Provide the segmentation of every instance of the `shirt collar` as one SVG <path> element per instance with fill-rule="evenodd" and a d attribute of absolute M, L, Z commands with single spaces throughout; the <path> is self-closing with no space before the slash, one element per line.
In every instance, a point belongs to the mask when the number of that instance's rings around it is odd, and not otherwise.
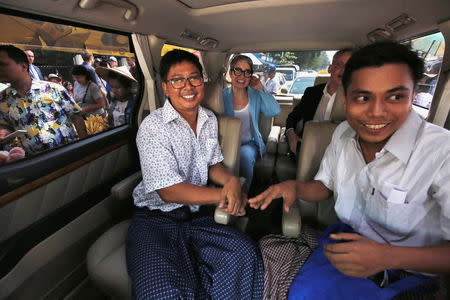
<path fill-rule="evenodd" d="M 407 163 L 415 145 L 419 131 L 425 121 L 413 110 L 409 114 L 406 120 L 394 134 L 390 137 L 388 141 L 384 147 L 385 150 L 391 153 L 404 163 Z M 340 138 L 347 138 L 354 139 L 357 143 L 357 135 L 355 131 L 349 126 L 342 134 Z"/>
<path fill-rule="evenodd" d="M 414 111 L 411 111 L 408 116 L 406 120 L 394 134 L 393 134 L 384 147 L 388 151 L 390 152 L 405 164 L 407 163 L 410 157 L 411 153 L 415 147 L 415 145 L 419 131 L 425 121 Z"/>
<path fill-rule="evenodd" d="M 165 103 L 162 109 L 163 111 L 162 110 L 163 119 L 164 123 L 168 123 L 176 119 L 184 119 L 173 107 L 170 102 L 169 99 L 166 99 Z M 199 106 L 198 109 L 198 122 L 197 120 L 198 125 L 202 125 L 208 118 L 208 116 L 205 110 L 202 106 Z"/>
<path fill-rule="evenodd" d="M 327 82 L 323 90 L 323 95 L 328 96 L 326 97 L 331 97 L 332 95 L 328 93 L 327 89 L 328 85 L 328 82 Z"/>

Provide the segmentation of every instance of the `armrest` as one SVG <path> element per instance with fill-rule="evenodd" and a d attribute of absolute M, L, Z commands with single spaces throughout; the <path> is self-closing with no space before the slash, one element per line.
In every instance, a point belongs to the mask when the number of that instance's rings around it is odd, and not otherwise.
<path fill-rule="evenodd" d="M 281 129 L 280 136 L 278 144 L 278 148 L 277 151 L 278 155 L 287 155 L 289 151 L 289 147 L 287 137 L 285 136 L 285 132 L 286 128 L 284 127 Z"/>
<path fill-rule="evenodd" d="M 266 148 L 266 152 L 272 154 L 276 154 L 277 150 L 277 145 L 279 140 L 281 128 L 280 126 L 272 126 L 272 128 L 267 139 Z"/>
<path fill-rule="evenodd" d="M 282 225 L 282 229 L 283 235 L 290 237 L 298 237 L 300 233 L 301 229 L 301 219 L 300 210 L 297 199 L 293 204 L 289 211 L 289 212 L 286 213 L 283 208 Z"/>
<path fill-rule="evenodd" d="M 232 216 L 232 215 L 225 212 L 217 206 L 215 210 L 214 217 L 215 222 L 220 224 L 227 225 L 231 223 L 233 218 L 234 219 L 238 217 Z M 240 180 L 241 188 L 243 188 L 245 184 L 246 180 L 244 177 L 240 177 Z"/>
<path fill-rule="evenodd" d="M 114 185 L 111 189 L 111 195 L 117 200 L 122 200 L 127 199 L 132 196 L 131 195 L 133 191 L 133 190 L 142 178 L 141 170 L 131 175 Z"/>

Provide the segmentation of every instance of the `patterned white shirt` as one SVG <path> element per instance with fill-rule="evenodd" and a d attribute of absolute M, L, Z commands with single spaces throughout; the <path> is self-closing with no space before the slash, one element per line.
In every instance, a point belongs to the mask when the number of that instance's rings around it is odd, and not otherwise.
<path fill-rule="evenodd" d="M 157 190 L 183 182 L 205 187 L 208 179 L 208 167 L 221 162 L 223 158 L 218 140 L 218 125 L 216 117 L 211 111 L 199 106 L 197 121 L 196 136 L 185 119 L 173 108 L 170 101 L 166 101 L 163 107 L 152 112 L 142 123 L 138 131 L 136 142 L 139 152 L 143 179 L 133 191 L 134 204 L 139 207 L 147 207 L 152 210 L 157 209 L 167 212 L 183 206 L 183 204 L 167 203 L 157 194 Z M 198 205 L 190 205 L 191 211 L 198 211 Z"/>
<path fill-rule="evenodd" d="M 416 112 L 412 111 L 403 125 L 394 133 L 381 151 L 377 153 L 373 161 L 366 165 L 360 149 L 356 133 L 346 121 L 339 125 L 335 131 L 321 163 L 320 169 L 315 178 L 334 191 L 335 209 L 339 218 L 364 236 L 379 242 L 402 246 L 430 246 L 444 243 L 450 239 L 450 131 L 424 121 Z"/>

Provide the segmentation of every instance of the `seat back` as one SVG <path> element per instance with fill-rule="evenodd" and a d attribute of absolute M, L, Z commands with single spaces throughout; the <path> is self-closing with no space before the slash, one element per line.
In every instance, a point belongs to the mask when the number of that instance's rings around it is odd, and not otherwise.
<path fill-rule="evenodd" d="M 265 113 L 260 112 L 259 117 L 258 123 L 258 127 L 263 139 L 264 143 L 267 143 L 268 138 L 272 129 L 272 128 L 274 121 L 274 117 L 268 117 L 263 114 Z"/>
<path fill-rule="evenodd" d="M 326 149 L 330 142 L 335 129 L 345 118 L 345 111 L 342 102 L 343 89 L 341 86 L 337 92 L 330 117 L 331 121 L 317 122 L 310 121 L 306 123 L 303 135 L 302 143 L 299 156 L 297 171 L 297 180 L 304 181 L 308 181 L 313 180 L 319 169 L 321 161 Z M 300 212 L 303 220 L 310 219 L 322 225 L 328 225 L 338 220 L 334 208 L 334 199 L 332 198 L 318 203 L 312 203 L 299 199 Z"/>
<path fill-rule="evenodd" d="M 204 99 L 201 105 L 211 110 L 216 114 L 218 120 L 219 132 L 219 142 L 221 146 L 222 152 L 224 158 L 223 163 L 228 170 L 237 176 L 239 175 L 239 162 L 241 142 L 241 120 L 235 117 L 221 116 L 224 111 L 224 106 L 222 90 L 222 84 L 218 82 L 205 82 L 204 87 Z"/>
<path fill-rule="evenodd" d="M 326 83 L 329 81 L 330 77 L 331 76 L 317 76 L 315 79 L 314 86 L 321 84 Z"/>

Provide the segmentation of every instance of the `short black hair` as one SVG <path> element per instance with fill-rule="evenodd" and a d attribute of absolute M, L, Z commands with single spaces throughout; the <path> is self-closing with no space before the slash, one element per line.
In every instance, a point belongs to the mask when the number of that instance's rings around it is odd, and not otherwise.
<path fill-rule="evenodd" d="M 166 81 L 170 68 L 174 65 L 184 62 L 188 62 L 194 65 L 199 71 L 203 77 L 203 69 L 200 63 L 198 57 L 193 54 L 189 52 L 182 50 L 176 49 L 166 53 L 161 59 L 159 71 L 162 81 Z"/>
<path fill-rule="evenodd" d="M 0 51 L 6 52 L 9 58 L 12 59 L 15 63 L 19 64 L 20 63 L 24 63 L 28 66 L 29 64 L 28 59 L 24 51 L 12 45 L 0 45 Z"/>
<path fill-rule="evenodd" d="M 424 68 L 424 64 L 422 59 L 418 57 L 416 53 L 411 50 L 406 46 L 393 41 L 382 41 L 384 42 L 379 42 L 365 46 L 353 53 L 353 54 L 347 63 L 343 74 L 342 83 L 344 88 L 344 92 L 347 93 L 347 89 L 350 84 L 351 77 L 354 72 L 365 67 L 380 67 L 383 65 L 392 63 L 403 64 L 407 65 L 409 69 L 415 86 L 419 80 L 423 77 Z"/>
<path fill-rule="evenodd" d="M 87 51 L 83 51 L 81 54 L 81 56 L 84 62 L 88 62 L 89 61 L 92 56 L 93 58 L 93 54 Z"/>
<path fill-rule="evenodd" d="M 83 66 L 81 65 L 77 65 L 73 67 L 72 71 L 72 75 L 80 75 L 85 76 L 87 81 L 89 81 L 91 78 L 90 72 Z"/>
<path fill-rule="evenodd" d="M 344 48 L 339 50 L 333 55 L 333 59 L 345 53 L 348 53 L 353 54 L 354 50 L 353 48 Z"/>

